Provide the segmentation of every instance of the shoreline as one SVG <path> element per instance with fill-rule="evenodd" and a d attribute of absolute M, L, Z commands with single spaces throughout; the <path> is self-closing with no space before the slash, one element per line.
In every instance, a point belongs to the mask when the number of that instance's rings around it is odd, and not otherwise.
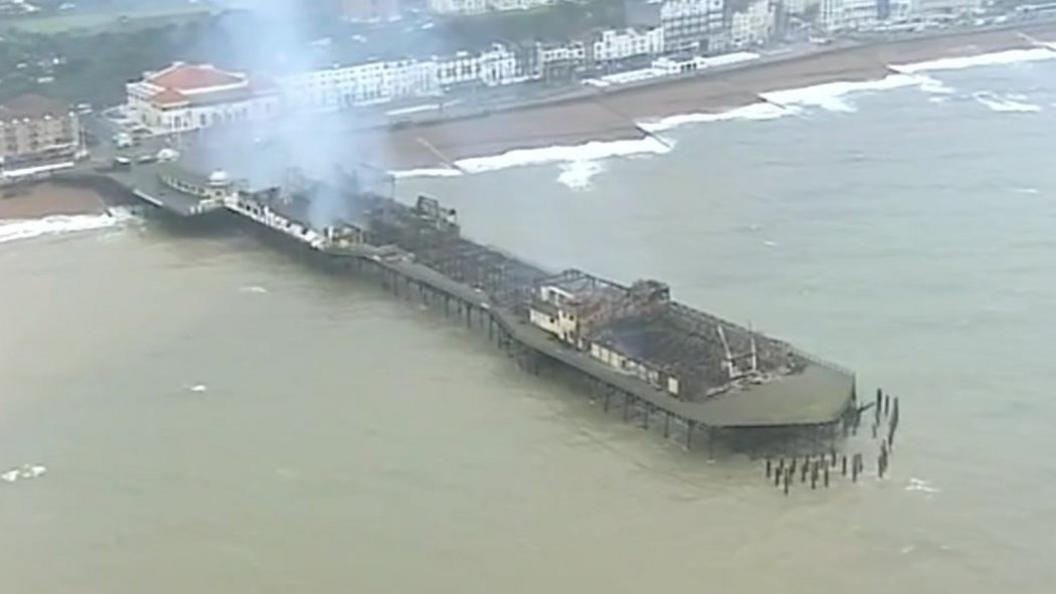
<path fill-rule="evenodd" d="M 1049 23 L 992 31 L 970 31 L 942 36 L 873 43 L 798 56 L 782 61 L 746 65 L 739 68 L 634 87 L 610 89 L 541 106 L 529 106 L 474 117 L 425 123 L 384 130 L 363 130 L 352 133 L 359 145 L 374 147 L 380 154 L 368 164 L 395 172 L 458 175 L 463 168 L 455 162 L 496 159 L 511 151 L 577 146 L 592 142 L 647 141 L 657 129 L 650 126 L 666 118 L 680 119 L 687 123 L 720 119 L 734 110 L 776 108 L 764 95 L 836 83 L 875 83 L 900 72 L 891 67 L 950 58 L 965 58 L 1011 50 L 1038 49 L 1035 45 L 1019 34 L 1056 38 L 1056 23 Z M 663 152 L 646 148 L 641 152 Z"/>
<path fill-rule="evenodd" d="M 383 128 L 362 128 L 349 133 L 357 146 L 370 146 L 376 156 L 365 160 L 368 165 L 393 172 L 397 178 L 421 176 L 454 176 L 528 164 L 588 162 L 595 159 L 635 154 L 664 154 L 673 146 L 658 135 L 683 125 L 733 119 L 770 119 L 788 113 L 782 102 L 790 93 L 824 85 L 840 84 L 852 89 L 884 88 L 883 81 L 891 76 L 920 77 L 911 67 L 904 73 L 897 67 L 950 58 L 967 58 L 1012 50 L 1052 51 L 1056 56 L 1056 48 L 1040 49 L 1022 34 L 1056 39 L 1056 21 L 1005 29 L 958 32 L 940 36 L 867 43 L 740 66 L 736 68 L 637 85 L 599 90 L 589 95 L 554 99 L 544 104 L 527 104 L 489 113 Z M 0 223 L 39 219 L 50 216 L 103 215 L 112 207 L 138 204 L 137 198 L 104 177 L 81 171 L 60 174 L 49 179 L 0 188 L 0 192 L 17 196 L 0 198 Z"/>

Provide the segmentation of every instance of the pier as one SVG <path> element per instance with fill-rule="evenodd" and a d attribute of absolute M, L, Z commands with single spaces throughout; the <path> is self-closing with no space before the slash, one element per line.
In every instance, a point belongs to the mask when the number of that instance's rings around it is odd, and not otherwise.
<path fill-rule="evenodd" d="M 607 410 L 618 409 L 626 421 L 662 429 L 665 437 L 677 431 L 688 449 L 699 434 L 710 444 L 715 433 L 742 430 L 801 430 L 815 436 L 818 451 L 829 451 L 841 424 L 857 418 L 854 373 L 800 351 L 789 344 L 672 301 L 667 284 L 646 279 L 627 286 L 577 270 L 549 271 L 463 237 L 455 211 L 424 195 L 410 206 L 378 191 L 392 186 L 390 178 L 377 172 L 342 174 L 338 180 L 323 184 L 293 172 L 281 186 L 253 188 L 222 171 L 200 175 L 173 163 L 151 163 L 104 173 L 150 204 L 181 219 L 221 212 L 241 219 L 290 246 L 311 253 L 328 267 L 373 278 L 394 295 L 431 305 L 485 336 L 530 374 L 558 368 L 565 377 L 573 377 Z M 318 212 L 323 195 L 329 207 L 322 215 Z"/>

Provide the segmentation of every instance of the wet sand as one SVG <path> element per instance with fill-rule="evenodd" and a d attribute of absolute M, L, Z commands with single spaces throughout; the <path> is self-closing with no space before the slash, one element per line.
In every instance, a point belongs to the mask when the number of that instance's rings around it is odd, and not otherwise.
<path fill-rule="evenodd" d="M 106 210 L 106 202 L 101 194 L 90 188 L 77 187 L 66 184 L 45 182 L 39 183 L 0 188 L 0 219 L 28 219 L 54 215 L 101 214 Z"/>

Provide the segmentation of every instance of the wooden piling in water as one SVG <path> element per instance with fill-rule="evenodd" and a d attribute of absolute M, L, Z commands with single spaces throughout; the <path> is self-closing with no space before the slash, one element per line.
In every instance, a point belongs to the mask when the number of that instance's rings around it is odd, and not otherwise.
<path fill-rule="evenodd" d="M 771 460 L 767 457 L 765 464 L 766 473 L 766 477 L 769 479 L 771 476 Z"/>
<path fill-rule="evenodd" d="M 846 455 L 842 455 L 841 470 L 841 475 L 846 477 L 847 473 L 847 459 Z"/>

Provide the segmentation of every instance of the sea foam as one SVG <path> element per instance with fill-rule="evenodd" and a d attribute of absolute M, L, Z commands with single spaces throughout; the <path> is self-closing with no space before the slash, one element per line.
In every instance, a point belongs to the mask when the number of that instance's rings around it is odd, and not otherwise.
<path fill-rule="evenodd" d="M 997 112 L 1032 113 L 1041 111 L 1041 106 L 1023 102 L 1024 97 L 1020 95 L 1001 94 L 992 92 L 982 91 L 973 93 L 972 97 L 979 103 Z"/>
<path fill-rule="evenodd" d="M 397 179 L 421 177 L 455 177 L 463 174 L 454 168 L 418 168 L 420 169 L 400 170 L 392 171 L 391 174 Z"/>
<path fill-rule="evenodd" d="M 476 173 L 496 170 L 519 166 L 592 161 L 607 158 L 651 154 L 665 154 L 671 150 L 671 144 L 662 142 L 654 138 L 648 138 L 607 141 L 593 141 L 576 145 L 556 145 L 548 147 L 512 150 L 498 155 L 461 159 L 454 163 L 467 173 Z"/>
<path fill-rule="evenodd" d="M 20 467 L 16 467 L 0 473 L 0 480 L 10 483 L 14 483 L 20 480 L 25 480 L 38 478 L 44 475 L 48 471 L 45 466 L 38 464 L 25 464 Z"/>
<path fill-rule="evenodd" d="M 597 175 L 603 172 L 606 168 L 601 161 L 574 161 L 567 163 L 561 165 L 561 172 L 557 178 L 558 182 L 573 190 L 585 190 L 591 187 L 591 180 Z"/>
<path fill-rule="evenodd" d="M 799 106 L 818 107 L 829 111 L 844 112 L 853 112 L 857 110 L 845 100 L 845 96 L 852 94 L 873 91 L 883 91 L 922 84 L 920 78 L 904 74 L 891 74 L 882 79 L 869 81 L 842 81 L 764 93 L 760 94 L 766 101 L 783 106 Z"/>
<path fill-rule="evenodd" d="M 896 65 L 889 66 L 898 72 L 909 74 L 928 71 L 957 70 L 982 66 L 1001 65 L 1052 59 L 1056 58 L 1056 50 L 1047 48 L 1015 49 L 964 57 L 953 57 L 915 63 Z"/>
<path fill-rule="evenodd" d="M 49 216 L 38 219 L 24 219 L 0 221 L 0 243 L 28 239 L 43 236 L 102 229 L 123 225 L 135 217 L 127 210 L 116 208 L 110 210 L 107 214 L 95 215 L 57 215 Z"/>
<path fill-rule="evenodd" d="M 790 113 L 785 109 L 767 102 L 758 102 L 741 107 L 718 113 L 692 113 L 669 116 L 655 121 L 644 122 L 640 124 L 641 128 L 654 133 L 665 131 L 688 125 L 724 121 L 747 120 L 768 120 L 782 117 Z"/>

